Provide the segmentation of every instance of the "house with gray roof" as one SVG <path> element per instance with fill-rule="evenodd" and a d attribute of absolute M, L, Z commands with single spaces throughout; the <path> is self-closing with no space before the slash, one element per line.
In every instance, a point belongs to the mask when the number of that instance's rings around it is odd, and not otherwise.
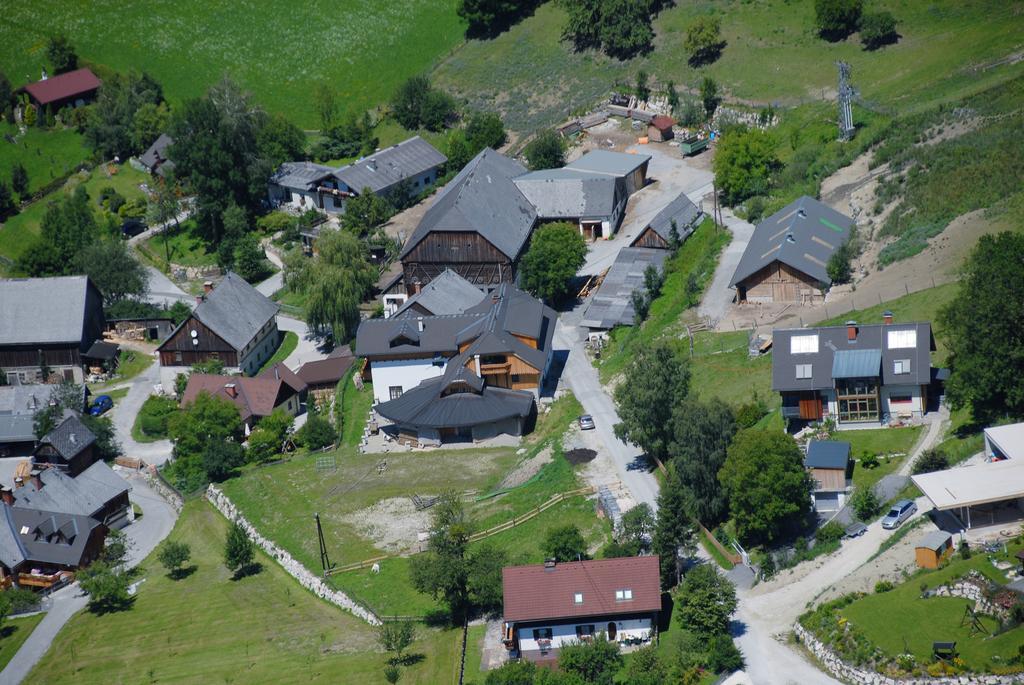
<path fill-rule="evenodd" d="M 167 174 L 173 170 L 174 164 L 171 160 L 167 158 L 166 152 L 167 148 L 173 145 L 173 139 L 165 133 L 162 133 L 138 159 L 139 163 L 152 175 L 158 175 L 165 178 Z"/>
<path fill-rule="evenodd" d="M 672 232 L 674 225 L 676 233 L 675 239 L 682 243 L 693 233 L 703 217 L 703 213 L 697 206 L 685 193 L 681 192 L 678 196 L 658 212 L 654 217 L 639 233 L 630 246 L 666 250 L 671 249 L 673 238 Z"/>
<path fill-rule="evenodd" d="M 344 213 L 347 199 L 363 194 L 368 188 L 373 194 L 384 195 L 398 192 L 404 188 L 412 197 L 416 197 L 436 181 L 447 159 L 440 151 L 417 135 L 346 165 L 334 167 L 307 161 L 283 163 L 268 180 L 268 192 L 272 205 L 300 212 L 312 209 L 332 214 Z"/>
<path fill-rule="evenodd" d="M 765 303 L 788 302 L 806 304 L 820 302 L 832 282 L 827 270 L 828 262 L 837 249 L 849 240 L 854 223 L 852 219 L 807 196 L 803 196 L 762 221 L 755 229 L 730 283 L 737 292 L 737 302 Z"/>
<path fill-rule="evenodd" d="M 129 523 L 128 513 L 130 505 L 128 495 L 131 487 L 104 462 L 97 461 L 73 478 L 59 468 L 34 468 L 28 481 L 20 485 L 16 481 L 13 493 L 15 508 L 21 508 L 64 513 L 90 517 L 112 529 L 122 528 Z"/>
<path fill-rule="evenodd" d="M 385 311 L 385 317 L 408 317 L 461 314 L 480 302 L 483 292 L 453 271 L 449 269 L 431 281 L 416 294 L 410 297 L 392 312 Z"/>
<path fill-rule="evenodd" d="M 843 326 L 832 326 L 773 330 L 772 389 L 782 396 L 782 416 L 792 421 L 809 422 L 832 418 L 840 428 L 870 425 L 888 425 L 891 421 L 921 417 L 928 411 L 929 398 L 937 396 L 937 370 L 931 366 L 931 353 L 936 349 L 930 323 L 895 323 L 891 314 L 887 311 L 881 324 L 862 324 L 852 321 Z"/>
<path fill-rule="evenodd" d="M 0 371 L 9 385 L 65 380 L 81 384 L 85 378 L 83 357 L 96 340 L 101 340 L 105 325 L 102 294 L 87 276 L 64 276 L 50 278 L 0 279 Z"/>
<path fill-rule="evenodd" d="M 157 348 L 162 367 L 184 370 L 198 363 L 214 360 L 222 361 L 226 369 L 239 371 L 249 375 L 255 374 L 278 347 L 280 336 L 277 324 L 278 305 L 262 294 L 237 274 L 229 272 L 215 288 L 211 282 L 204 283 L 204 293 L 195 309 Z"/>
<path fill-rule="evenodd" d="M 14 507 L 8 502 L 12 497 L 10 488 L 4 487 L 0 504 L 0 585 L 5 585 L 8 578 L 15 585 L 29 589 L 47 588 L 59 581 L 62 574 L 86 566 L 101 555 L 108 529 L 100 522 L 87 516 Z"/>
<path fill-rule="evenodd" d="M 34 416 L 39 410 L 49 405 L 54 394 L 61 386 L 54 384 L 34 384 L 30 385 L 0 385 L 0 458 L 13 457 L 29 457 L 33 455 L 37 441 L 41 436 L 35 435 Z M 81 402 L 77 408 L 80 412 L 85 409 L 85 387 L 81 386 Z"/>
<path fill-rule="evenodd" d="M 804 464 L 814 484 L 812 499 L 816 511 L 820 514 L 831 513 L 842 509 L 852 486 L 852 475 L 853 463 L 850 458 L 850 443 L 841 441 L 823 440 L 812 440 L 808 443 Z"/>
<path fill-rule="evenodd" d="M 69 411 L 66 417 L 53 429 L 40 439 L 33 456 L 33 463 L 40 468 L 51 467 L 61 470 L 72 477 L 76 477 L 94 463 L 96 459 L 94 448 L 97 437 L 85 426 L 77 415 Z"/>
<path fill-rule="evenodd" d="M 557 315 L 546 305 L 506 282 L 489 294 L 480 293 L 477 303 L 460 314 L 421 316 L 413 315 L 363 321 L 357 333 L 356 354 L 368 361 L 368 372 L 373 382 L 377 414 L 392 422 L 400 438 L 416 444 L 434 444 L 454 440 L 480 440 L 502 433 L 520 435 L 527 429 L 534 410 L 534 399 L 543 387 L 551 367 L 553 334 Z"/>
<path fill-rule="evenodd" d="M 486 147 L 458 173 L 437 195 L 400 253 L 406 290 L 411 296 L 449 269 L 483 290 L 514 281 L 516 268 L 537 222 L 537 211 L 512 180 L 527 172 L 520 163 Z"/>

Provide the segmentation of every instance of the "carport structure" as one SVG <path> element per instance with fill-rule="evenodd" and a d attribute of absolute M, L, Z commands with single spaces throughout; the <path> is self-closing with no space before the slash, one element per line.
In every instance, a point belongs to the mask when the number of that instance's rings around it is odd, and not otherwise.
<path fill-rule="evenodd" d="M 985 455 L 990 460 L 996 460 L 1013 459 L 1024 460 L 1024 422 L 1013 424 L 984 428 Z"/>
<path fill-rule="evenodd" d="M 938 510 L 946 511 L 956 517 L 965 528 L 1010 523 L 1024 518 L 1024 460 L 1006 460 L 993 463 L 985 463 L 967 467 L 960 467 L 929 473 L 913 475 L 911 479 Z"/>

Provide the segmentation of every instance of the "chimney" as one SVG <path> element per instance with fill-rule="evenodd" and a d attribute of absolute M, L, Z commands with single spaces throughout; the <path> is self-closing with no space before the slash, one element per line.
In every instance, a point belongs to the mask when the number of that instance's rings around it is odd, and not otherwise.
<path fill-rule="evenodd" d="M 20 476 L 16 476 L 14 480 L 15 488 L 19 488 L 24 486 L 24 481 L 22 477 Z"/>
<path fill-rule="evenodd" d="M 556 558 L 546 558 L 544 562 L 544 567 L 546 571 L 553 571 L 556 567 Z"/>
<path fill-rule="evenodd" d="M 10 506 L 14 506 L 15 500 L 12 488 L 4 486 L 0 490 L 0 499 L 2 499 L 3 503 Z"/>
<path fill-rule="evenodd" d="M 857 338 L 857 326 L 856 321 L 850 320 L 846 322 L 848 338 L 848 341 L 855 341 Z"/>
<path fill-rule="evenodd" d="M 30 478 L 32 482 L 35 486 L 37 490 L 43 489 L 44 485 L 41 479 L 41 472 L 38 468 L 33 468 L 30 473 Z"/>
<path fill-rule="evenodd" d="M 273 368 L 276 381 L 277 380 L 281 380 L 279 367 L 276 364 Z"/>
<path fill-rule="evenodd" d="M 422 317 L 417 317 L 417 327 L 418 331 L 422 333 L 424 330 L 424 322 Z"/>
<path fill-rule="evenodd" d="M 421 284 L 418 280 L 413 283 L 413 294 L 419 294 L 421 291 Z"/>
<path fill-rule="evenodd" d="M 212 281 L 206 280 L 203 285 L 204 293 L 207 294 L 211 293 L 213 290 L 213 285 Z"/>
<path fill-rule="evenodd" d="M 204 296 L 200 295 L 195 296 L 196 302 L 197 305 L 201 304 L 204 300 Z"/>
<path fill-rule="evenodd" d="M 791 233 L 787 233 L 785 240 L 789 243 L 796 243 L 795 238 L 793 234 Z"/>
<path fill-rule="evenodd" d="M 233 383 L 229 383 L 224 386 L 226 392 L 229 397 L 233 398 L 237 398 L 237 386 Z"/>
<path fill-rule="evenodd" d="M 883 323 L 886 325 L 891 325 L 893 322 L 893 313 L 891 310 L 887 310 L 882 313 L 883 319 Z"/>

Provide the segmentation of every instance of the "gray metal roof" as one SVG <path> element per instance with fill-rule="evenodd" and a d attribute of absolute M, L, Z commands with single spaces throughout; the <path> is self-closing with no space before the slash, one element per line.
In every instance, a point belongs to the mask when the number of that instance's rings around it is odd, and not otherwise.
<path fill-rule="evenodd" d="M 882 385 L 928 385 L 931 380 L 931 363 L 930 352 L 936 349 L 929 323 L 857 324 L 855 340 L 848 340 L 847 326 L 837 326 L 796 329 L 777 329 L 773 331 L 772 362 L 772 390 L 779 391 L 821 390 L 834 388 L 833 370 L 837 351 L 866 350 L 880 351 Z M 889 332 L 912 331 L 916 341 L 914 347 L 890 347 L 888 339 Z M 792 352 L 792 339 L 798 336 L 817 336 L 817 352 Z M 796 366 L 811 364 L 811 378 L 796 378 Z M 894 368 L 895 360 L 906 360 L 909 364 L 909 373 L 896 374 Z"/>
<path fill-rule="evenodd" d="M 160 135 L 148 149 L 139 157 L 139 161 L 150 170 L 163 164 L 169 164 L 173 167 L 173 163 L 166 157 L 166 148 L 173 144 L 173 139 L 165 133 Z"/>
<path fill-rule="evenodd" d="M 850 443 L 839 441 L 821 441 L 813 440 L 809 442 L 804 464 L 807 468 L 846 469 L 848 465 L 850 454 Z"/>
<path fill-rule="evenodd" d="M 480 289 L 450 269 L 446 269 L 442 274 L 432 280 L 418 293 L 410 297 L 390 318 L 422 316 L 417 310 L 412 309 L 413 305 L 418 305 L 434 315 L 461 314 L 481 301 L 484 295 Z"/>
<path fill-rule="evenodd" d="M 880 376 L 881 364 L 881 349 L 856 349 L 854 350 L 838 350 L 833 354 L 832 378 L 867 378 Z"/>
<path fill-rule="evenodd" d="M 621 249 L 615 261 L 608 271 L 598 291 L 589 302 L 583 314 L 581 325 L 593 329 L 607 330 L 619 325 L 633 325 L 636 318 L 631 296 L 634 290 L 644 288 L 644 272 L 648 265 L 654 265 L 659 271 L 663 270 L 665 261 L 669 256 L 668 251 L 660 249 L 628 247 Z"/>
<path fill-rule="evenodd" d="M 96 441 L 96 437 L 81 421 L 76 415 L 70 414 L 56 427 L 48 433 L 40 440 L 41 444 L 50 445 L 63 457 L 69 460 L 83 451 Z"/>
<path fill-rule="evenodd" d="M 28 509 L 10 508 L 5 506 L 10 512 L 27 561 L 68 566 L 80 566 L 91 533 L 101 523 L 87 516 L 77 515 L 67 513 Z"/>
<path fill-rule="evenodd" d="M 117 358 L 120 350 L 118 344 L 110 343 L 100 340 L 96 340 L 82 356 L 88 359 L 95 359 L 108 360 Z"/>
<path fill-rule="evenodd" d="M 9 569 L 13 569 L 26 560 L 28 553 L 21 541 L 19 533 L 20 529 L 16 522 L 12 507 L 6 504 L 0 504 L 0 545 L 0 563 Z"/>
<path fill-rule="evenodd" d="M 385 191 L 405 179 L 419 175 L 442 165 L 447 161 L 447 157 L 418 135 L 392 146 L 376 152 L 353 163 L 336 170 L 334 176 L 355 192 L 360 193 L 367 187 L 374 193 Z"/>
<path fill-rule="evenodd" d="M 672 221 L 675 220 L 677 230 L 680 240 L 685 240 L 694 230 L 703 213 L 687 196 L 683 191 L 667 205 L 649 222 L 648 227 L 655 231 L 660 237 L 666 241 L 670 239 Z"/>
<path fill-rule="evenodd" d="M 43 484 L 43 489 L 37 489 L 33 481 L 29 480 L 25 485 L 15 490 L 15 508 L 23 508 L 88 516 L 92 516 L 112 500 L 131 489 L 127 482 L 102 461 L 98 461 L 74 478 L 55 468 L 43 469 L 40 477 Z"/>
<path fill-rule="evenodd" d="M 516 186 L 533 205 L 539 218 L 546 219 L 609 219 L 614 214 L 616 206 L 627 199 L 624 184 L 619 178 L 568 169 L 550 169 L 526 174 L 515 179 Z"/>
<path fill-rule="evenodd" d="M 825 284 L 831 284 L 827 271 L 827 263 L 836 249 L 848 240 L 853 220 L 808 196 L 803 196 L 762 221 L 755 229 L 730 283 L 734 286 L 766 266 L 777 260 Z"/>
<path fill-rule="evenodd" d="M 537 217 L 534 207 L 519 190 L 512 179 L 525 173 L 526 169 L 519 163 L 486 147 L 472 160 L 440 192 L 409 239 L 400 255 L 402 259 L 431 232 L 477 232 L 513 261 L 518 257 L 528 240 Z"/>
<path fill-rule="evenodd" d="M 600 149 L 596 149 L 586 153 L 578 159 L 566 165 L 565 168 L 624 177 L 630 174 L 645 164 L 652 158 L 648 155 L 623 153 Z"/>
<path fill-rule="evenodd" d="M 300 162 L 284 162 L 270 178 L 270 182 L 282 187 L 305 191 L 315 187 L 322 180 L 335 172 L 335 168 L 328 166 L 307 161 Z"/>
<path fill-rule="evenodd" d="M 278 305 L 260 293 L 242 278 L 233 272 L 228 272 L 224 279 L 214 288 L 196 308 L 192 313 L 196 318 L 237 350 L 242 350 L 278 312 Z M 188 318 L 176 328 L 175 332 L 188 324 Z M 173 337 L 173 333 L 168 336 L 168 341 Z"/>
<path fill-rule="evenodd" d="M 61 277 L 0 280 L 0 345 L 9 345 L 80 342 L 85 326 L 87 292 L 91 284 L 86 276 L 63 276 Z"/>
<path fill-rule="evenodd" d="M 488 386 L 469 391 L 441 394 L 452 384 L 443 382 L 443 378 L 428 379 L 394 400 L 378 404 L 375 409 L 378 413 L 400 425 L 418 428 L 451 428 L 466 427 L 495 422 L 514 417 L 526 418 L 532 410 L 534 401 L 532 393 Z M 454 376 L 451 382 L 461 382 L 474 373 L 460 373 Z"/>
<path fill-rule="evenodd" d="M 34 442 L 36 438 L 34 427 L 34 415 L 41 408 L 47 406 L 52 395 L 59 386 L 51 384 L 33 384 L 16 386 L 0 386 L 0 443 Z M 82 403 L 84 407 L 84 386 Z"/>
<path fill-rule="evenodd" d="M 945 547 L 951 541 L 951 534 L 942 530 L 936 530 L 928 533 L 914 546 L 917 548 L 923 548 L 938 551 Z"/>
<path fill-rule="evenodd" d="M 423 317 L 424 331 L 418 331 L 418 317 L 411 317 L 380 319 L 370 319 L 362 321 L 357 331 L 356 342 L 356 356 L 363 357 L 377 358 L 402 355 L 425 356 L 435 353 L 455 354 L 457 350 L 456 337 L 459 332 L 479 319 L 479 315 L 440 315 L 436 316 Z M 395 341 L 415 330 L 415 337 L 409 339 L 419 344 L 391 344 Z"/>

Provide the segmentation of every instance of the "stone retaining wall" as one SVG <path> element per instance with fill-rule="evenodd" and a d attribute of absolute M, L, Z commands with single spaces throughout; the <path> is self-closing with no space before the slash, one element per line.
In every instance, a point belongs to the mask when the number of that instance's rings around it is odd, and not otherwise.
<path fill-rule="evenodd" d="M 235 506 L 226 495 L 211 483 L 206 492 L 206 498 L 230 521 L 237 521 L 256 545 L 275 560 L 287 573 L 293 577 L 304 587 L 320 598 L 344 609 L 373 625 L 380 625 L 381 621 L 376 615 L 341 592 L 331 588 L 320 578 L 313 574 L 287 552 L 271 541 L 265 538 L 240 514 Z"/>
<path fill-rule="evenodd" d="M 987 614 L 1005 619 L 1008 613 L 1006 609 L 997 605 L 985 597 L 985 592 L 987 581 L 979 572 L 972 571 L 970 575 L 960 579 L 949 585 L 941 586 L 929 592 L 928 596 L 946 596 L 964 598 L 975 603 L 974 609 L 976 613 Z"/>
<path fill-rule="evenodd" d="M 150 465 L 144 467 L 139 471 L 149 486 L 162 497 L 171 504 L 172 508 L 180 515 L 183 507 L 184 501 L 182 497 L 177 491 L 170 487 L 157 475 L 155 466 Z"/>
<path fill-rule="evenodd" d="M 189 281 L 203 279 L 213 279 L 220 278 L 223 274 L 222 270 L 217 266 L 189 266 L 172 263 L 169 266 L 172 278 L 178 281 Z"/>
<path fill-rule="evenodd" d="M 983 674 L 968 674 L 955 676 L 894 678 L 880 674 L 872 670 L 856 667 L 844 661 L 827 646 L 797 622 L 794 626 L 794 632 L 807 649 L 815 656 L 828 673 L 844 682 L 859 685 L 1012 685 L 1024 682 L 1024 674 L 1002 676 Z"/>

